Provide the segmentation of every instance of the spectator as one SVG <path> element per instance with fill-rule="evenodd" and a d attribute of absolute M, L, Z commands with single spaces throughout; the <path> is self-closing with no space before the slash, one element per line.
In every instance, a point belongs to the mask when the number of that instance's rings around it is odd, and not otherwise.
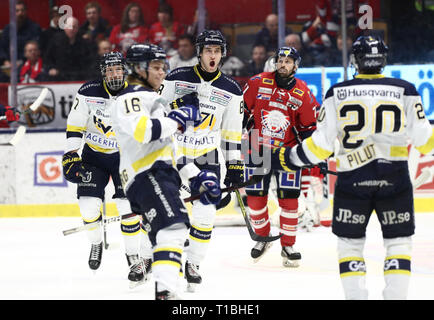
<path fill-rule="evenodd" d="M 17 39 L 17 66 L 21 64 L 24 58 L 24 46 L 27 41 L 32 40 L 39 40 L 41 34 L 41 30 L 40 26 L 30 20 L 27 15 L 27 8 L 26 4 L 22 1 L 17 1 L 16 6 Z M 6 69 L 11 67 L 9 50 L 10 46 L 10 41 L 9 37 L 10 29 L 10 24 L 7 24 L 3 30 L 0 39 L 0 65 L 3 65 L 3 68 Z"/>
<path fill-rule="evenodd" d="M 251 59 L 245 67 L 244 71 L 244 75 L 250 77 L 263 72 L 265 63 L 267 59 L 267 55 L 266 48 L 264 45 L 260 44 L 253 46 L 251 57 Z"/>
<path fill-rule="evenodd" d="M 325 66 L 341 66 L 343 65 L 342 58 L 342 52 L 343 46 L 342 35 L 340 32 L 337 36 L 337 40 L 336 41 L 337 46 L 335 49 L 334 47 L 329 49 L 327 53 L 328 58 L 326 63 Z M 347 64 L 349 65 L 350 60 L 349 58 L 353 41 L 352 40 L 351 34 L 347 34 L 347 45 L 348 51 Z"/>
<path fill-rule="evenodd" d="M 267 56 L 271 56 L 274 55 L 278 47 L 278 16 L 275 14 L 269 14 L 266 18 L 265 22 L 265 26 L 257 33 L 255 38 L 254 45 L 263 44 L 266 48 L 267 52 Z M 293 33 L 290 28 L 286 28 L 285 34 Z"/>
<path fill-rule="evenodd" d="M 48 70 L 49 80 L 54 81 L 72 81 L 89 80 L 91 75 L 90 67 L 94 58 L 95 53 L 85 40 L 78 36 L 79 24 L 78 20 L 74 17 L 69 17 L 65 22 L 66 25 L 62 33 L 58 34 L 49 42 L 46 55 L 44 59 Z"/>
<path fill-rule="evenodd" d="M 114 45 L 112 49 L 123 52 L 125 54 L 127 49 L 134 43 L 142 43 L 147 42 L 148 38 L 148 30 L 145 26 L 142 10 L 139 4 L 132 2 L 127 5 L 124 10 L 121 19 L 121 23 L 117 25 L 113 28 L 109 38 L 110 42 Z"/>
<path fill-rule="evenodd" d="M 150 29 L 150 42 L 159 46 L 165 50 L 169 58 L 177 52 L 175 51 L 178 47 L 178 39 L 184 32 L 184 27 L 178 22 L 173 20 L 173 10 L 171 6 L 164 2 L 159 5 L 157 16 L 158 21 L 153 24 Z"/>
<path fill-rule="evenodd" d="M 180 67 L 191 66 L 197 65 L 198 61 L 195 50 L 195 39 L 192 35 L 184 34 L 179 37 L 178 42 L 178 50 L 176 54 L 169 59 L 170 71 Z"/>
<path fill-rule="evenodd" d="M 26 59 L 25 64 L 21 65 L 18 72 L 19 76 L 19 83 L 31 83 L 40 82 L 46 80 L 47 76 L 43 64 L 43 60 L 42 60 L 38 42 L 34 40 L 29 40 L 26 44 L 24 48 L 24 56 Z"/>
<path fill-rule="evenodd" d="M 112 50 L 112 45 L 109 40 L 105 39 L 102 40 L 98 41 L 97 42 L 97 55 L 96 59 L 94 59 L 93 58 L 91 70 L 90 68 L 92 74 L 91 78 L 94 79 L 100 78 L 102 79 L 100 67 L 101 58 L 105 55 L 103 54 L 110 53 Z"/>
<path fill-rule="evenodd" d="M 196 38 L 198 34 L 198 27 L 199 13 L 197 9 L 194 16 L 193 23 L 186 28 L 186 33 L 190 34 Z M 208 30 L 219 30 L 220 32 L 220 28 L 218 24 L 211 21 L 210 20 L 207 9 L 206 11 L 205 9 L 205 29 Z"/>
<path fill-rule="evenodd" d="M 50 23 L 48 28 L 42 31 L 39 43 L 40 43 L 40 47 L 41 55 L 44 56 L 48 45 L 48 43 L 57 33 L 61 33 L 63 32 L 61 28 L 59 26 L 59 19 L 61 15 L 60 15 L 58 6 L 53 6 L 50 11 Z"/>
<path fill-rule="evenodd" d="M 294 47 L 299 53 L 302 58 L 300 65 L 303 67 L 311 67 L 315 65 L 315 60 L 311 53 L 309 51 L 309 47 L 307 47 L 305 43 L 302 41 L 303 37 L 303 33 L 299 34 L 295 33 L 290 33 L 292 34 L 288 34 L 285 38 L 285 45 L 289 47 Z"/>
<path fill-rule="evenodd" d="M 91 1 L 87 3 L 85 7 L 86 21 L 79 29 L 79 34 L 83 39 L 96 43 L 96 41 L 106 38 L 110 37 L 111 28 L 107 20 L 101 17 L 101 7 L 98 2 Z"/>

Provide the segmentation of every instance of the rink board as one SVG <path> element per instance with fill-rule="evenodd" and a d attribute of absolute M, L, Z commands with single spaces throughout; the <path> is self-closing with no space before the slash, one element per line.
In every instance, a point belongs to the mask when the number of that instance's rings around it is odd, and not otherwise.
<path fill-rule="evenodd" d="M 26 134 L 22 141 L 15 147 L 2 147 L 2 157 L 0 157 L 0 180 L 2 184 L 0 195 L 0 217 L 60 217 L 79 216 L 76 194 L 76 185 L 68 182 L 63 178 L 61 160 L 64 152 L 65 138 L 65 132 L 33 133 Z M 432 212 L 434 207 L 434 180 L 428 182 L 415 191 L 415 212 Z M 414 148 L 410 148 L 409 156 L 410 174 L 413 178 L 419 175 L 422 167 L 434 165 L 434 156 L 421 157 Z M 227 221 L 235 219 L 239 221 L 243 220 L 236 203 L 232 201 L 226 208 L 218 211 L 218 220 Z M 107 215 L 116 215 L 117 211 L 112 198 L 114 191 L 113 185 L 110 181 L 106 188 L 107 210 Z M 329 176 L 330 199 L 332 199 L 334 180 L 333 176 Z M 272 198 L 269 202 L 271 214 L 277 209 L 277 204 Z M 0 135 L 0 142 L 9 139 L 8 135 Z M 334 169 L 332 161 L 329 168 Z M 186 197 L 185 192 L 181 197 Z"/>

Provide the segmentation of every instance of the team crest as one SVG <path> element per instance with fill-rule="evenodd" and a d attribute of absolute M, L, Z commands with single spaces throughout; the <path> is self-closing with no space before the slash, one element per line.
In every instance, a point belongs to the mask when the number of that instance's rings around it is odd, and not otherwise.
<path fill-rule="evenodd" d="M 261 122 L 263 126 L 262 134 L 266 136 L 275 137 L 282 139 L 284 138 L 286 129 L 290 126 L 289 116 L 285 116 L 281 111 L 275 110 L 267 111 L 269 110 L 261 110 L 261 118 L 262 118 Z"/>

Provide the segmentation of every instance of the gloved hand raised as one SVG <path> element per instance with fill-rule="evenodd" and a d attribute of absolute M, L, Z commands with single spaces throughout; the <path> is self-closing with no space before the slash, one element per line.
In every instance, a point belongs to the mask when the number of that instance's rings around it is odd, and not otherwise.
<path fill-rule="evenodd" d="M 184 106 L 178 109 L 173 110 L 168 113 L 167 117 L 178 122 L 179 125 L 178 128 L 181 132 L 182 133 L 186 130 L 188 126 L 194 126 L 192 127 L 199 125 L 201 121 L 201 117 L 200 112 L 198 107 L 191 105 L 189 106 Z"/>
<path fill-rule="evenodd" d="M 198 175 L 190 180 L 190 187 L 192 194 L 197 194 L 201 193 L 200 202 L 205 205 L 209 205 L 212 204 L 216 205 L 220 202 L 221 198 L 221 191 L 218 179 L 215 173 L 211 172 L 207 170 L 202 170 Z"/>
<path fill-rule="evenodd" d="M 82 160 L 79 155 L 75 152 L 68 152 L 63 155 L 62 161 L 63 171 L 66 180 L 73 183 L 77 183 L 82 182 L 82 176 L 86 175 L 86 170 L 82 163 Z"/>

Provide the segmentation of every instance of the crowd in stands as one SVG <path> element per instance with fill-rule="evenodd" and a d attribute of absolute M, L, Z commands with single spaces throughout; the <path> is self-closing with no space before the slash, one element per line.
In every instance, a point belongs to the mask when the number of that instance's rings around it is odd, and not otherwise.
<path fill-rule="evenodd" d="M 120 23 L 112 26 L 101 15 L 101 5 L 95 1 L 88 2 L 84 8 L 86 20 L 80 23 L 74 16 L 65 20 L 63 26 L 59 25 L 59 7 L 51 7 L 49 28 L 43 29 L 29 18 L 25 3 L 21 0 L 16 2 L 17 32 L 17 66 L 19 83 L 28 83 L 46 81 L 85 81 L 99 76 L 98 57 L 112 50 L 117 50 L 125 53 L 128 47 L 135 43 L 154 43 L 162 47 L 168 55 L 170 69 L 197 64 L 197 60 L 194 44 L 198 29 L 198 13 L 197 9 L 190 25 L 183 25 L 174 19 L 173 8 L 164 1 L 160 1 L 155 24 L 145 22 L 140 3 L 131 2 L 127 5 L 120 16 Z M 289 27 L 285 31 L 285 45 L 295 47 L 300 53 L 302 58 L 301 67 L 330 66 L 342 66 L 342 47 L 343 41 L 340 34 L 340 0 L 317 0 L 317 16 L 304 25 L 301 32 L 293 32 Z M 232 76 L 248 77 L 272 68 L 271 57 L 278 47 L 278 15 L 269 13 L 265 19 L 263 28 L 256 34 L 252 42 L 250 59 L 243 60 L 233 54 L 229 44 L 228 53 L 223 62 L 222 70 Z M 9 55 L 9 31 L 10 25 L 6 25 L 0 36 L 0 82 L 9 82 L 10 71 L 12 67 Z M 368 31 L 357 29 L 357 1 L 350 1 L 354 6 L 346 5 L 348 30 L 346 42 L 348 49 L 356 37 Z M 206 13 L 205 29 L 220 29 Z M 392 62 L 396 59 L 407 62 L 397 54 L 391 54 Z M 431 44 L 431 56 L 434 51 Z"/>

